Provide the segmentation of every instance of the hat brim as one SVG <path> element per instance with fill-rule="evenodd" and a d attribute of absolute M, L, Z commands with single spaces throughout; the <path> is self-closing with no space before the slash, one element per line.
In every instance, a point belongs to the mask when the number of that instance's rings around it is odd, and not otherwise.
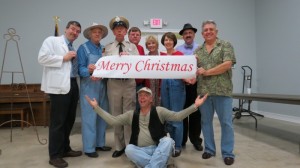
<path fill-rule="evenodd" d="M 194 31 L 195 34 L 197 31 L 197 29 L 195 28 L 190 27 L 192 28 L 187 28 L 183 29 L 178 33 L 181 35 L 182 35 L 184 31 L 190 29 Z"/>
<path fill-rule="evenodd" d="M 85 29 L 83 33 L 83 34 L 86 39 L 90 39 L 90 31 L 93 29 L 98 28 L 102 30 L 102 39 L 103 39 L 107 36 L 108 32 L 108 30 L 106 26 L 102 25 L 93 25 L 95 26 L 91 26 Z"/>

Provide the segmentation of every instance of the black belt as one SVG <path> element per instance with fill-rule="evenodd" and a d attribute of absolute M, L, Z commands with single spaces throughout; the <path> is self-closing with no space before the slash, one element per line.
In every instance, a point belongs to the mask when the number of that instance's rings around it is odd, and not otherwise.
<path fill-rule="evenodd" d="M 76 80 L 76 77 L 72 77 L 69 79 L 73 80 Z"/>

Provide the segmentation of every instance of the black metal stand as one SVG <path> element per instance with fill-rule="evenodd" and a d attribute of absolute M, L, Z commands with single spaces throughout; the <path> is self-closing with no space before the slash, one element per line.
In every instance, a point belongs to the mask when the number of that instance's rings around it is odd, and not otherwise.
<path fill-rule="evenodd" d="M 252 100 L 249 100 L 239 99 L 239 106 L 238 108 L 234 107 L 233 110 L 235 113 L 233 119 L 233 121 L 236 117 L 236 119 L 240 119 L 243 116 L 250 116 L 255 119 L 255 126 L 257 130 L 257 120 L 256 116 L 263 117 L 264 117 L 263 115 L 256 113 L 252 111 L 251 110 L 251 104 Z M 251 67 L 247 66 L 242 66 L 243 74 L 243 82 L 242 93 L 245 93 L 245 88 L 247 88 L 248 95 L 249 94 L 251 94 L 252 78 L 252 71 Z M 247 109 L 244 109 L 244 104 L 247 104 Z M 244 113 L 249 113 L 247 114 L 242 114 Z M 247 71 L 248 69 L 248 73 Z M 248 86 L 247 84 L 248 82 Z M 249 89 L 251 90 L 248 90 Z"/>
<path fill-rule="evenodd" d="M 40 139 L 36 125 L 32 107 L 31 100 L 29 94 L 25 77 L 25 75 L 22 62 L 20 53 L 18 45 L 18 40 L 20 40 L 20 38 L 16 33 L 15 29 L 11 28 L 8 29 L 8 34 L 4 34 L 4 38 L 6 39 L 6 43 L 5 47 L 3 60 L 2 64 L 2 68 L 0 76 L 0 85 L 3 73 L 6 73 L 11 74 L 11 87 L 15 87 L 16 84 L 14 82 L 15 74 L 21 74 L 23 78 L 24 84 L 26 91 L 26 93 L 28 100 L 30 111 L 33 122 L 33 124 L 23 120 L 14 120 L 12 117 L 12 111 L 14 107 L 13 99 L 10 104 L 11 118 L 10 120 L 0 124 L 0 127 L 5 124 L 10 123 L 10 131 L 11 129 L 10 136 L 10 140 L 12 143 L 12 123 L 15 122 L 22 122 L 27 124 L 32 125 L 36 133 L 37 138 L 40 144 L 44 145 L 47 144 L 47 139 L 42 139 L 42 142 Z M 17 48 L 18 56 L 20 62 L 21 70 L 19 71 L 11 70 L 7 70 L 9 71 L 4 70 L 5 61 L 7 46 L 10 41 L 15 43 Z"/>

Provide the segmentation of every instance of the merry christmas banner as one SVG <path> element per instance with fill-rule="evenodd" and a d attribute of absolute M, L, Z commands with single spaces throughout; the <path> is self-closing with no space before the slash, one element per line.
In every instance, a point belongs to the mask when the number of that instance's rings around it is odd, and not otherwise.
<path fill-rule="evenodd" d="M 191 55 L 177 56 L 156 56 L 124 55 L 122 56 L 116 55 L 112 56 L 105 56 L 99 59 L 96 64 L 96 68 L 94 71 L 92 76 L 96 77 L 107 78 L 131 78 L 168 79 L 177 79 L 192 78 L 196 77 L 196 71 L 197 69 L 195 56 Z"/>

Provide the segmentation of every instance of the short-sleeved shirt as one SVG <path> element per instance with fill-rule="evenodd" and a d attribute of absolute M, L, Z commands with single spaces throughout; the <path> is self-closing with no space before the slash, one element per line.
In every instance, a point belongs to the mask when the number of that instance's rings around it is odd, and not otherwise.
<path fill-rule="evenodd" d="M 110 43 L 105 46 L 105 51 L 103 56 L 115 55 L 119 55 L 119 42 L 118 42 L 115 40 L 114 42 Z M 128 54 L 130 55 L 139 55 L 139 53 L 135 44 L 131 43 L 127 41 L 123 41 L 122 43 L 123 45 L 122 47 L 124 52 L 130 53 Z"/>
<path fill-rule="evenodd" d="M 195 53 L 198 57 L 198 67 L 201 67 L 207 70 L 215 67 L 220 64 L 221 64 L 226 61 L 232 61 L 233 64 L 235 64 L 236 60 L 233 47 L 232 46 L 229 42 L 223 40 L 217 39 L 215 45 L 210 53 L 208 53 L 205 46 L 205 42 L 195 50 Z M 231 96 L 232 94 L 233 87 L 232 80 L 232 71 L 230 68 L 229 70 L 225 72 L 222 74 L 210 76 L 198 76 L 198 82 L 199 84 L 197 90 L 198 94 L 203 95 L 207 93 L 212 96 Z"/>

